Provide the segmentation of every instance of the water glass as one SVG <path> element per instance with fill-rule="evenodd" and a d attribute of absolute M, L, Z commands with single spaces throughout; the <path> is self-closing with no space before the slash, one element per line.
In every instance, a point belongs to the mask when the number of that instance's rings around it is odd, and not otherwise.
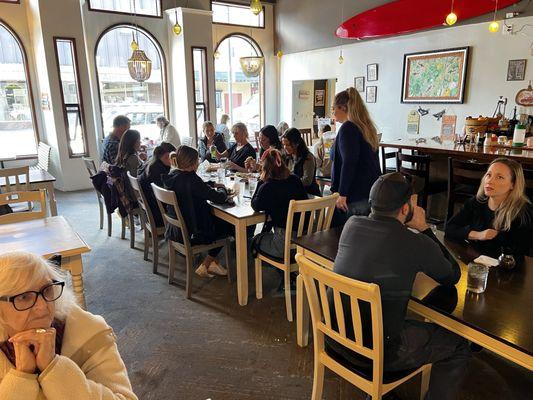
<path fill-rule="evenodd" d="M 241 202 L 244 200 L 245 188 L 245 181 L 241 180 L 240 180 L 236 182 L 236 186 L 238 197 L 239 202 Z"/>
<path fill-rule="evenodd" d="M 472 262 L 468 264 L 467 286 L 467 290 L 476 293 L 483 293 L 486 289 L 489 270 L 488 266 Z"/>
<path fill-rule="evenodd" d="M 252 176 L 250 176 L 248 181 L 249 185 L 249 191 L 250 197 L 253 196 L 254 193 L 257 187 L 257 183 L 258 181 L 256 177 Z"/>
<path fill-rule="evenodd" d="M 224 183 L 225 177 L 225 169 L 222 163 L 220 163 L 217 169 L 217 182 L 220 183 Z"/>

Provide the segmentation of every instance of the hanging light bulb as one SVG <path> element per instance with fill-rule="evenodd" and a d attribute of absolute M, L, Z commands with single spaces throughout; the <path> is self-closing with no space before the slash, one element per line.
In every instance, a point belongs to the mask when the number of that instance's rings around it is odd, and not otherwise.
<path fill-rule="evenodd" d="M 250 7 L 250 9 L 254 15 L 258 15 L 262 12 L 263 8 L 260 0 L 251 0 Z"/>
<path fill-rule="evenodd" d="M 175 10 L 175 21 L 176 21 L 172 29 L 176 36 L 178 36 L 181 34 L 182 30 L 182 28 L 178 21 L 177 8 Z"/>
<path fill-rule="evenodd" d="M 278 50 L 278 52 L 276 54 L 277 58 L 280 59 L 282 58 L 283 54 L 284 53 L 280 50 Z"/>
<path fill-rule="evenodd" d="M 457 15 L 454 13 L 453 8 L 454 4 L 454 0 L 452 0 L 451 3 L 451 10 L 449 14 L 447 15 L 446 20 L 446 24 L 450 26 L 454 25 L 457 21 Z"/>
<path fill-rule="evenodd" d="M 343 64 L 344 60 L 343 56 L 343 52 L 344 51 L 340 50 L 340 54 L 338 60 L 339 64 Z"/>
<path fill-rule="evenodd" d="M 493 20 L 490 24 L 489 27 L 489 31 L 493 33 L 495 33 L 499 31 L 500 26 L 498 22 L 496 20 L 496 14 L 498 6 L 498 0 L 496 0 L 495 3 L 495 7 L 494 11 Z"/>
<path fill-rule="evenodd" d="M 216 50 L 213 55 L 215 59 L 219 59 L 220 57 L 220 52 L 217 50 Z"/>
<path fill-rule="evenodd" d="M 139 47 L 137 42 L 133 39 L 130 45 L 131 50 L 134 51 L 138 50 Z"/>

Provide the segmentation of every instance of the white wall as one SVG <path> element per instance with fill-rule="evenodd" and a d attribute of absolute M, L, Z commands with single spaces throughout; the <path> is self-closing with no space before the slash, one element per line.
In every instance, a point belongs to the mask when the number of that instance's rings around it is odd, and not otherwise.
<path fill-rule="evenodd" d="M 516 93 L 527 86 L 529 79 L 533 79 L 533 60 L 530 52 L 531 36 L 519 35 L 508 36 L 501 33 L 490 34 L 487 23 L 483 23 L 372 41 L 367 43 L 356 43 L 343 47 L 344 64 L 338 64 L 340 47 L 309 51 L 287 55 L 282 58 L 281 73 L 280 101 L 279 106 L 281 119 L 291 120 L 292 82 L 297 80 L 330 78 L 335 75 L 338 79 L 337 92 L 354 85 L 354 77 L 366 75 L 366 64 L 379 63 L 379 80 L 371 83 L 377 86 L 377 103 L 367 106 L 385 139 L 392 139 L 406 136 L 407 115 L 409 110 L 417 109 L 418 105 L 400 103 L 402 83 L 403 55 L 407 53 L 456 47 L 471 46 L 469 73 L 467 80 L 465 104 L 435 104 L 422 106 L 430 109 L 430 114 L 421 118 L 420 135 L 430 137 L 440 135 L 440 124 L 431 114 L 438 112 L 445 108 L 447 113 L 457 115 L 457 130 L 461 129 L 467 116 L 492 115 L 500 94 L 508 98 L 507 115 L 512 110 Z M 527 59 L 526 81 L 506 82 L 507 61 L 512 59 Z M 533 17 L 514 19 L 514 25 L 520 27 L 525 23 L 533 24 Z M 526 27 L 523 32 L 532 36 L 533 29 Z"/>
<path fill-rule="evenodd" d="M 286 120 L 290 127 L 303 128 L 308 128 L 313 126 L 313 113 L 314 91 L 314 80 L 308 80 L 304 81 L 294 81 L 292 88 L 292 119 Z M 300 91 L 304 91 L 309 93 L 308 98 L 300 98 Z"/>

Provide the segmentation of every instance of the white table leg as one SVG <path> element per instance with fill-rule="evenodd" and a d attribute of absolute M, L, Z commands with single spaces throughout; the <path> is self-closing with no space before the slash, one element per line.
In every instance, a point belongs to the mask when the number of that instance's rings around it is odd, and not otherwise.
<path fill-rule="evenodd" d="M 82 275 L 83 271 L 83 267 L 81 255 L 74 255 L 76 256 L 67 257 L 62 259 L 62 267 L 70 272 L 71 276 L 73 290 L 77 301 L 81 308 L 86 309 L 86 303 L 85 299 L 83 279 Z"/>
<path fill-rule="evenodd" d="M 236 258 L 237 280 L 238 303 L 242 306 L 247 305 L 248 297 L 248 272 L 247 249 L 247 238 L 246 225 L 245 221 L 240 220 L 235 224 L 236 242 Z"/>

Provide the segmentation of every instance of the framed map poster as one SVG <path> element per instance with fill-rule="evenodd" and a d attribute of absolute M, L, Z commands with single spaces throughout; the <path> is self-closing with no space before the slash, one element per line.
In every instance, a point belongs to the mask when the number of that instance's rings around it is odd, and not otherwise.
<path fill-rule="evenodd" d="M 458 48 L 407 54 L 404 55 L 401 103 L 463 103 L 466 86 L 466 81 L 469 47 Z"/>

